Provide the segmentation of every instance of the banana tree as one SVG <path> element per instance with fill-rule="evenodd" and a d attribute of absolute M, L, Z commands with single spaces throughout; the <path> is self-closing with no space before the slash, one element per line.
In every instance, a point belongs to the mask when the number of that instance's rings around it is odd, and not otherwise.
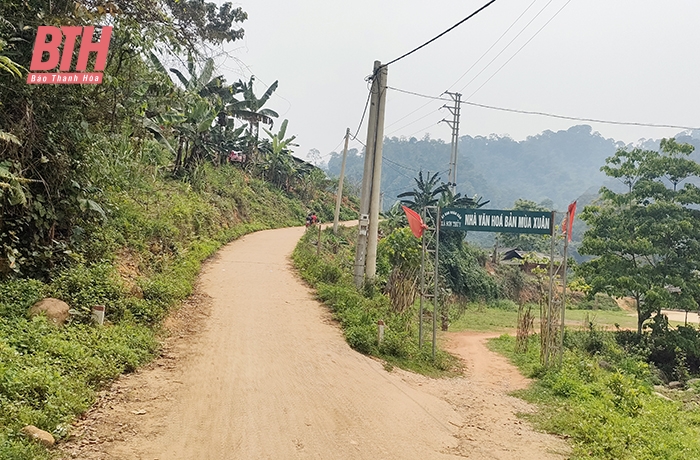
<path fill-rule="evenodd" d="M 435 173 L 431 177 L 430 172 L 425 180 L 422 171 L 419 171 L 418 178 L 414 178 L 417 187 L 412 190 L 400 194 L 396 197 L 401 199 L 401 203 L 418 212 L 427 206 L 436 206 L 442 196 L 449 187 L 444 183 L 440 184 L 440 180 L 439 173 Z"/>
<path fill-rule="evenodd" d="M 252 75 L 247 83 L 240 80 L 234 86 L 239 90 L 244 99 L 234 101 L 226 105 L 225 109 L 228 114 L 238 119 L 245 121 L 248 125 L 248 135 L 252 145 L 252 150 L 254 157 L 257 157 L 259 140 L 259 125 L 261 123 L 273 127 L 274 119 L 280 117 L 274 110 L 263 108 L 278 86 L 278 80 L 268 87 L 264 94 L 259 98 L 254 94 L 253 86 L 255 78 Z"/>
<path fill-rule="evenodd" d="M 272 182 L 288 191 L 290 187 L 291 180 L 297 172 L 296 164 L 291 155 L 291 147 L 299 145 L 293 143 L 296 136 L 285 138 L 288 122 L 285 118 L 278 132 L 274 134 L 270 131 L 263 128 L 265 132 L 270 138 L 269 142 L 265 144 L 267 153 L 261 161 L 261 167 L 265 176 Z"/>

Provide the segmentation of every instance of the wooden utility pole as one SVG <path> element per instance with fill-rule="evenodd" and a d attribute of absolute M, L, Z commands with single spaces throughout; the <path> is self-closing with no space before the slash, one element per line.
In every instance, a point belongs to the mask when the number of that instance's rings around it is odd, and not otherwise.
<path fill-rule="evenodd" d="M 339 215 L 341 204 L 342 199 L 343 185 L 348 147 L 350 132 L 350 128 L 347 128 L 345 137 L 343 154 L 340 174 L 337 193 L 335 212 L 334 216 L 333 231 L 334 234 L 337 234 L 338 225 L 339 219 Z"/>
<path fill-rule="evenodd" d="M 376 79 L 377 83 L 377 90 L 379 94 L 377 111 L 376 126 L 374 140 L 374 165 L 372 179 L 369 226 L 365 273 L 366 279 L 373 280 L 376 275 L 376 266 L 379 216 L 381 203 L 381 178 L 384 123 L 386 103 L 387 81 L 388 68 L 381 65 Z"/>

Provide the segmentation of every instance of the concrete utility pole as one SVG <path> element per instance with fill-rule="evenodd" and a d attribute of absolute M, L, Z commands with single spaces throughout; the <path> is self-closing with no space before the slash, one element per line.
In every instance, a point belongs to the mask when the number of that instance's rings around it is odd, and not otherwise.
<path fill-rule="evenodd" d="M 388 68 L 385 66 L 381 66 L 376 80 L 378 80 L 377 85 L 379 96 L 374 143 L 374 167 L 372 179 L 369 228 L 365 272 L 366 279 L 373 280 L 376 275 L 376 266 L 378 235 L 379 214 L 381 210 L 381 178 L 384 123 L 386 104 L 387 80 Z"/>
<path fill-rule="evenodd" d="M 381 65 L 381 61 L 375 61 L 372 76 L 372 82 L 364 166 L 360 205 L 360 211 L 354 270 L 354 284 L 359 288 L 363 285 L 365 273 L 370 279 L 376 275 L 376 257 L 381 170 L 382 150 L 386 93 L 387 67 Z"/>
<path fill-rule="evenodd" d="M 453 116 L 453 121 L 443 119 L 442 121 L 448 124 L 452 128 L 451 149 L 451 154 L 449 180 L 450 189 L 453 195 L 456 193 L 456 175 L 457 161 L 458 143 L 461 103 L 461 93 L 456 93 L 444 92 L 454 100 L 454 106 L 442 106 L 449 110 Z"/>
<path fill-rule="evenodd" d="M 350 132 L 350 128 L 347 128 L 345 137 L 343 154 L 337 194 L 333 228 L 333 233 L 337 234 L 338 225 L 339 219 L 339 215 L 341 204 L 342 199 L 343 185 L 348 147 Z"/>
<path fill-rule="evenodd" d="M 379 91 L 374 89 L 378 87 L 378 70 L 381 64 L 379 61 L 375 61 L 372 76 L 372 84 L 367 133 L 364 163 L 362 186 L 361 190 L 358 229 L 358 235 L 354 268 L 354 280 L 356 287 L 360 288 L 364 281 L 365 261 L 367 246 L 367 240 L 369 228 L 369 216 L 371 192 L 372 178 L 374 167 L 374 142 L 376 129 L 377 111 L 376 109 L 379 104 Z"/>

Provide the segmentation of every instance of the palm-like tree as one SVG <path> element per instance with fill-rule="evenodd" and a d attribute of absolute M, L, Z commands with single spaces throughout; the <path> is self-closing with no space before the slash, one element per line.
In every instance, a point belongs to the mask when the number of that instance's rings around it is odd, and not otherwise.
<path fill-rule="evenodd" d="M 296 136 L 285 138 L 288 122 L 285 118 L 278 132 L 274 134 L 268 130 L 263 128 L 266 134 L 270 137 L 269 148 L 266 156 L 262 163 L 264 174 L 268 175 L 268 179 L 278 186 L 289 190 L 290 180 L 294 175 L 296 171 L 296 165 L 291 155 L 290 147 L 299 145 L 293 143 Z"/>
<path fill-rule="evenodd" d="M 426 206 L 437 206 L 441 197 L 448 189 L 446 184 L 440 183 L 439 172 L 432 175 L 428 172 L 427 179 L 424 179 L 422 171 L 420 171 L 418 177 L 413 179 L 416 183 L 416 187 L 411 191 L 401 193 L 396 197 L 401 199 L 402 204 L 420 213 Z"/>
<path fill-rule="evenodd" d="M 474 209 L 475 208 L 481 208 L 491 201 L 481 201 L 484 197 L 473 196 L 475 197 L 462 196 L 461 193 L 453 194 L 451 188 L 447 187 L 443 193 L 438 203 L 439 207 L 450 207 Z"/>
<path fill-rule="evenodd" d="M 229 115 L 248 122 L 248 132 L 253 144 L 253 155 L 257 156 L 259 132 L 259 125 L 262 123 L 272 127 L 274 122 L 273 118 L 277 118 L 280 116 L 274 110 L 263 108 L 278 86 L 278 81 L 275 81 L 265 92 L 259 99 L 253 91 L 253 86 L 255 78 L 251 76 L 249 82 L 246 83 L 240 80 L 235 85 L 236 87 L 243 96 L 243 100 L 236 100 L 226 105 L 225 109 Z"/>

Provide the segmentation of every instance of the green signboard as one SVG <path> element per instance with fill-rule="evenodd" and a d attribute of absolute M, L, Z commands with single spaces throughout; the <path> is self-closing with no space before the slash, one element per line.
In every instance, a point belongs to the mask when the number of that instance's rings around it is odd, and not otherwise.
<path fill-rule="evenodd" d="M 464 231 L 498 232 L 509 233 L 522 233 L 551 235 L 553 231 L 553 212 L 525 211 L 490 210 L 482 209 L 442 208 L 440 212 L 440 225 L 442 229 L 452 229 Z"/>

